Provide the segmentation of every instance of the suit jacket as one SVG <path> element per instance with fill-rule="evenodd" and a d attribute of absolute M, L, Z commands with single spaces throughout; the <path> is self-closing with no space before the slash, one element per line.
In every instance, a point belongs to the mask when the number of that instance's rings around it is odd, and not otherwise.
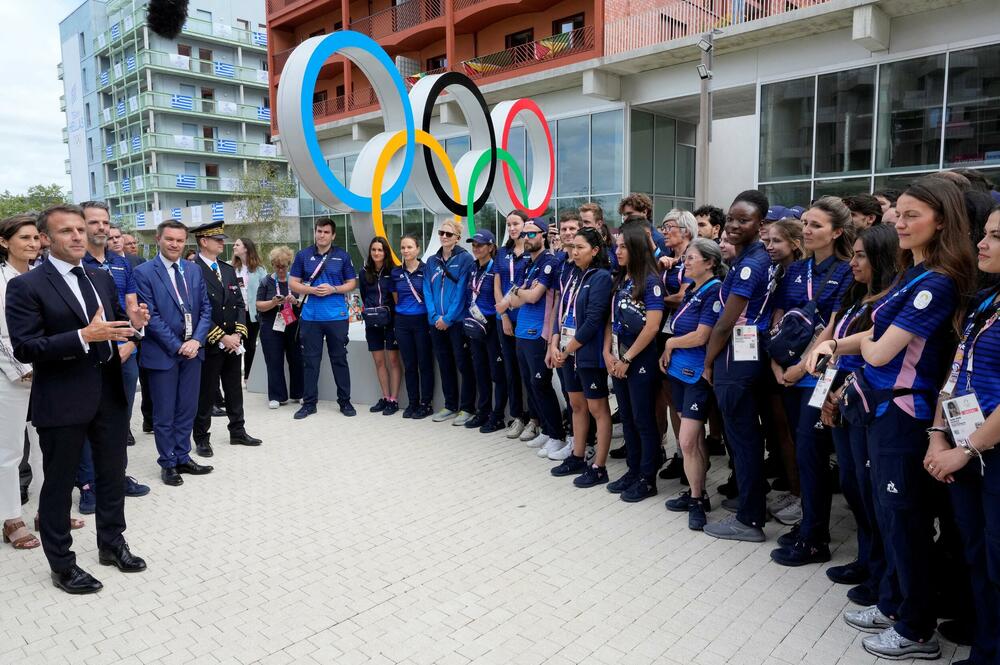
<path fill-rule="evenodd" d="M 233 266 L 219 259 L 216 260 L 221 276 L 221 280 L 204 260 L 197 256 L 194 261 L 201 268 L 203 279 L 207 286 L 208 297 L 211 303 L 211 312 L 212 326 L 207 336 L 208 352 L 222 351 L 218 348 L 218 341 L 225 335 L 239 333 L 244 340 L 249 336 L 246 324 L 246 306 L 243 299 L 237 275 Z"/>
<path fill-rule="evenodd" d="M 150 314 L 139 358 L 140 366 L 148 369 L 167 370 L 186 359 L 177 353 L 184 341 L 184 310 L 179 302 L 167 269 L 158 256 L 134 268 L 133 276 L 135 281 L 138 301 L 146 304 Z M 202 345 L 198 358 L 203 359 L 208 333 L 211 327 L 211 307 L 202 275 L 193 262 L 181 259 L 180 263 L 186 288 L 192 303 L 188 303 L 192 316 L 192 337 Z"/>
<path fill-rule="evenodd" d="M 98 410 L 103 390 L 110 390 L 113 399 L 119 400 L 124 410 L 126 403 L 119 356 L 115 351 L 108 362 L 98 363 L 84 350 L 78 331 L 89 324 L 89 319 L 63 278 L 51 263 L 46 261 L 34 269 L 11 280 L 7 287 L 5 313 L 15 358 L 22 363 L 32 363 L 33 370 L 30 406 L 33 424 L 38 428 L 82 425 L 91 422 Z M 86 274 L 96 289 L 106 320 L 129 320 L 120 305 L 114 282 L 104 271 L 85 267 Z"/>

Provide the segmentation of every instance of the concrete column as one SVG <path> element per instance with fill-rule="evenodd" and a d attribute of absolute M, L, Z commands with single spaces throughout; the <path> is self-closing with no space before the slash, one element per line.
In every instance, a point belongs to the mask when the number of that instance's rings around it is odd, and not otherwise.
<path fill-rule="evenodd" d="M 351 63 L 347 58 L 342 58 L 344 69 L 344 84 L 345 96 L 349 98 L 352 91 L 352 70 Z M 350 0 L 341 0 L 342 24 L 344 30 L 350 29 Z M 346 107 L 346 98 L 345 100 L 345 109 Z"/>
<path fill-rule="evenodd" d="M 454 71 L 456 63 L 454 16 L 454 0 L 443 0 L 444 6 L 446 37 L 446 57 L 449 70 Z"/>

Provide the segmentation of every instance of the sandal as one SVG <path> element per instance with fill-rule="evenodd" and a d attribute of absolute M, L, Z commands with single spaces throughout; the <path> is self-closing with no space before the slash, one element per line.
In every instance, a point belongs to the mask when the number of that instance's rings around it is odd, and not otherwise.
<path fill-rule="evenodd" d="M 40 546 L 40 542 L 37 537 L 30 533 L 22 520 L 4 522 L 3 530 L 3 541 L 12 545 L 14 549 L 22 550 L 36 548 Z M 23 535 L 18 536 L 19 532 Z"/>
<path fill-rule="evenodd" d="M 70 519 L 70 526 L 71 530 L 75 530 L 82 529 L 86 524 L 84 520 L 79 518 L 75 518 L 71 516 Z M 39 517 L 36 515 L 34 519 L 34 525 L 36 531 L 40 531 L 39 521 Z"/>

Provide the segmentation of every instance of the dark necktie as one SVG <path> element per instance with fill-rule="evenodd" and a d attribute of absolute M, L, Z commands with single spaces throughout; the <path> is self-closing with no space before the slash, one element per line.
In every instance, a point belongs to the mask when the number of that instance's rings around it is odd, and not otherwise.
<path fill-rule="evenodd" d="M 181 305 L 184 308 L 189 308 L 190 306 L 188 291 L 182 274 L 177 263 L 173 263 L 171 267 L 174 273 L 175 285 L 182 301 Z"/>
<path fill-rule="evenodd" d="M 94 289 L 84 270 L 81 266 L 76 266 L 70 270 L 77 278 L 80 291 L 86 307 L 85 316 L 88 322 L 92 320 L 99 308 L 97 297 Z M 112 350 L 110 342 L 106 342 L 99 344 L 91 345 L 91 351 L 99 362 L 106 362 L 110 359 Z"/>

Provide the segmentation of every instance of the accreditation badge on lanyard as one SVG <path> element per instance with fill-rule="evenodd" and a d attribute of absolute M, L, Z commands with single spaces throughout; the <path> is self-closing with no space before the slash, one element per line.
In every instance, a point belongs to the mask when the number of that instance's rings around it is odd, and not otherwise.
<path fill-rule="evenodd" d="M 174 283 L 175 293 L 182 308 L 184 320 L 184 342 L 193 338 L 193 316 L 188 305 L 182 297 L 176 283 Z M 180 279 L 184 279 L 184 271 L 182 266 L 178 262 L 178 271 Z"/>
<path fill-rule="evenodd" d="M 828 366 L 821 377 L 817 381 L 808 404 L 811 407 L 821 409 L 836 377 L 838 369 L 834 366 Z"/>
<path fill-rule="evenodd" d="M 576 301 L 585 280 L 592 270 L 589 270 L 580 277 L 578 281 L 572 279 L 568 285 L 566 300 L 561 302 L 561 305 L 568 302 L 572 303 L 561 318 L 561 322 L 559 344 L 559 348 L 562 353 L 566 353 L 566 349 L 571 339 L 575 337 L 576 331 Z M 571 321 L 573 325 L 567 325 Z"/>
<path fill-rule="evenodd" d="M 758 340 L 758 330 L 755 325 L 739 325 L 734 327 L 732 342 L 733 346 L 734 361 L 759 361 Z"/>
<path fill-rule="evenodd" d="M 630 347 L 629 346 L 619 342 L 619 335 L 614 332 L 614 320 L 616 307 L 612 305 L 611 318 L 612 329 L 611 342 L 611 352 L 612 356 L 619 359 L 623 359 L 624 355 Z M 628 281 L 623 289 L 626 299 L 628 296 Z M 626 306 L 624 302 L 622 302 L 622 309 Z"/>

